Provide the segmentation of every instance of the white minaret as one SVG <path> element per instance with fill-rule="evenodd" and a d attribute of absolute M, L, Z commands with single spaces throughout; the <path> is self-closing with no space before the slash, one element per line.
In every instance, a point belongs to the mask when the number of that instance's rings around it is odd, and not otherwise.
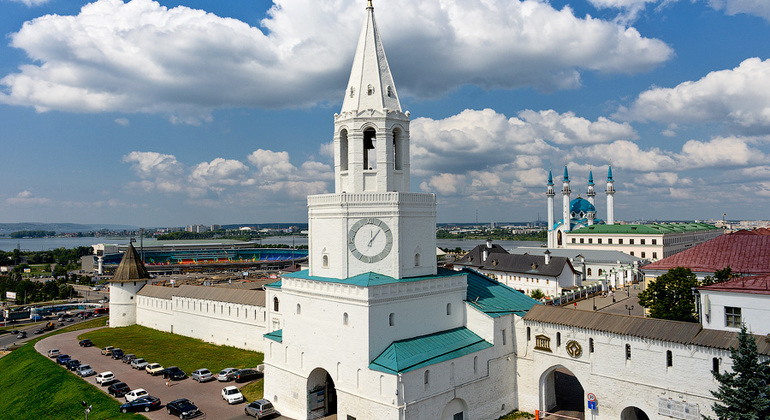
<path fill-rule="evenodd" d="M 355 54 L 340 113 L 334 115 L 335 194 L 308 196 L 309 218 L 309 275 L 342 279 L 368 272 L 374 272 L 397 278 L 436 274 L 435 241 L 436 200 L 434 194 L 409 193 L 410 178 L 409 147 L 409 113 L 402 110 L 374 17 L 374 9 L 370 2 Z"/>
<path fill-rule="evenodd" d="M 571 228 L 570 217 L 570 194 L 571 196 L 570 182 L 568 174 L 567 166 L 565 165 L 563 180 L 563 187 L 562 191 L 563 197 L 563 218 L 564 232 L 569 232 Z"/>
<path fill-rule="evenodd" d="M 587 199 L 591 205 L 595 207 L 595 195 L 596 197 L 595 187 L 592 174 L 592 173 L 591 169 L 589 172 L 588 187 L 587 194 L 586 194 L 588 198 Z"/>
<path fill-rule="evenodd" d="M 553 179 L 551 170 L 549 170 L 547 188 L 546 197 L 547 195 L 547 213 L 548 217 L 547 236 L 547 248 L 555 248 L 555 239 L 553 230 L 554 226 L 554 213 L 553 209 L 554 203 L 554 196 L 555 196 Z"/>
<path fill-rule="evenodd" d="M 606 224 L 611 225 L 615 223 L 614 218 L 614 192 L 615 194 L 614 185 L 614 181 L 612 175 L 611 164 L 608 170 L 607 184 L 606 188 L 607 200 L 607 219 Z"/>

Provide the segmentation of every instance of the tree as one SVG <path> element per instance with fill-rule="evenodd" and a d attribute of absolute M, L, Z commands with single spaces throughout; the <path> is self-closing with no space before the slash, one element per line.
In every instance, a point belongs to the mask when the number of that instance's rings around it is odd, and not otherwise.
<path fill-rule="evenodd" d="M 650 310 L 650 316 L 654 318 L 693 322 L 698 322 L 695 313 L 695 298 L 692 292 L 693 288 L 700 285 L 694 273 L 689 268 L 675 267 L 648 284 L 645 290 L 638 295 L 640 305 Z"/>
<path fill-rule="evenodd" d="M 531 292 L 531 297 L 538 300 L 543 298 L 545 296 L 544 292 L 540 289 L 536 289 Z"/>
<path fill-rule="evenodd" d="M 719 420 L 758 420 L 770 418 L 770 360 L 760 361 L 756 342 L 754 336 L 748 333 L 744 323 L 738 336 L 738 348 L 731 347 L 732 372 L 719 373 L 717 370 L 712 372 L 714 377 L 719 383 L 718 391 L 711 391 L 712 395 L 721 402 L 714 403 L 712 407 Z"/>
<path fill-rule="evenodd" d="M 733 274 L 730 265 L 721 270 L 717 270 L 714 274 L 714 276 L 709 276 L 705 277 L 702 283 L 703 286 L 707 286 L 713 284 L 723 282 L 735 277 Z"/>

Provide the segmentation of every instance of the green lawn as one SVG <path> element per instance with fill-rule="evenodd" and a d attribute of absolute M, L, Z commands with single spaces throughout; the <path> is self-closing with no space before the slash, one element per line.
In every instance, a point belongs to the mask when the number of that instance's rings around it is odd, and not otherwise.
<path fill-rule="evenodd" d="M 112 346 L 123 349 L 126 354 L 133 353 L 151 363 L 156 361 L 165 367 L 178 366 L 189 375 L 192 371 L 202 368 L 207 368 L 215 373 L 226 367 L 245 368 L 251 368 L 255 367 L 263 362 L 263 354 L 257 352 L 244 350 L 228 346 L 220 346 L 204 342 L 200 340 L 155 330 L 137 325 L 127 327 L 115 328 L 106 328 L 82 334 L 77 339 L 90 338 L 96 347 Z"/>
<path fill-rule="evenodd" d="M 86 415 L 80 401 L 86 401 L 94 407 L 89 416 L 89 420 L 114 419 L 142 419 L 146 417 L 135 414 L 119 414 L 120 402 L 105 394 L 84 380 L 60 367 L 53 361 L 35 351 L 34 340 L 0 359 L 0 389 L 2 393 L 0 400 L 0 412 L 3 419 L 81 419 Z"/>
<path fill-rule="evenodd" d="M 250 402 L 258 400 L 263 398 L 264 392 L 264 382 L 263 378 L 258 380 L 250 383 L 240 388 L 240 390 L 246 400 Z"/>

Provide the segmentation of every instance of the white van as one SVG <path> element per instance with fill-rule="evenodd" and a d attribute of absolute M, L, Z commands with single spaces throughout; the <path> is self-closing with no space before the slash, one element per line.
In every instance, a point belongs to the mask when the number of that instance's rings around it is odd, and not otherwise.
<path fill-rule="evenodd" d="M 106 381 L 114 379 L 114 375 L 113 372 L 109 371 L 104 371 L 106 372 L 99 373 L 96 377 L 96 383 L 100 384 Z"/>
<path fill-rule="evenodd" d="M 48 357 L 53 358 L 58 357 L 60 354 L 60 350 L 58 349 L 52 349 L 47 352 Z"/>

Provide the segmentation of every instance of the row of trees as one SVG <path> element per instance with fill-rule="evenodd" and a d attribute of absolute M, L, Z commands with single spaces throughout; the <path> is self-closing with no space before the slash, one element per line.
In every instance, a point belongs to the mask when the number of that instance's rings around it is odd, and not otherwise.
<path fill-rule="evenodd" d="M 51 264 L 55 263 L 63 266 L 69 269 L 76 269 L 79 265 L 79 261 L 81 257 L 92 253 L 92 248 L 86 246 L 69 249 L 61 247 L 56 249 L 43 251 L 20 251 L 18 248 L 8 252 L 4 251 L 0 251 L 0 266 L 7 265 L 15 265 L 19 264 L 24 260 L 30 264 Z"/>
<path fill-rule="evenodd" d="M 71 284 L 68 284 L 69 279 L 65 277 L 58 279 L 45 282 L 38 282 L 23 278 L 18 272 L 12 272 L 7 275 L 0 276 L 0 296 L 5 299 L 7 291 L 16 292 L 17 302 L 25 302 L 29 303 L 65 299 L 79 295 L 74 290 Z"/>

